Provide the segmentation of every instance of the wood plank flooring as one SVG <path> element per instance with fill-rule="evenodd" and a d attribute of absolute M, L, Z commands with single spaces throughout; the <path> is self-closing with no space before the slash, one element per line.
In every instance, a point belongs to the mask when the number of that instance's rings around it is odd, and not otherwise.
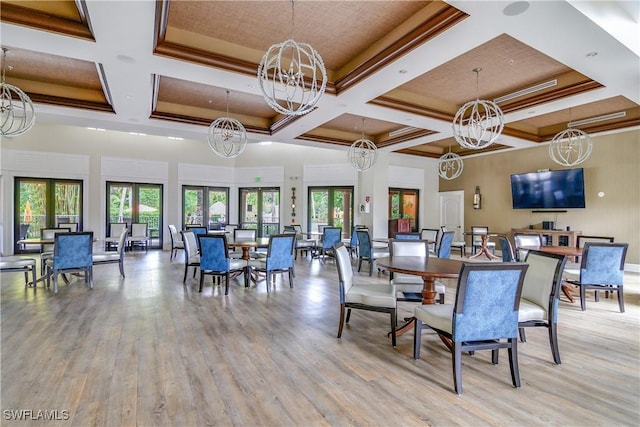
<path fill-rule="evenodd" d="M 184 286 L 182 255 L 170 263 L 169 252 L 151 251 L 144 253 L 127 253 L 125 263 L 126 280 L 119 279 L 117 264 L 94 267 L 94 290 L 88 289 L 80 279 L 62 285 L 58 296 L 42 287 L 24 289 L 23 274 L 1 274 L 1 426 L 212 426 L 352 426 L 484 425 L 535 426 L 637 426 L 640 422 L 640 282 L 638 274 L 626 274 L 625 296 L 626 313 L 619 314 L 616 299 L 589 300 L 586 312 L 562 298 L 560 305 L 559 336 L 562 364 L 554 366 L 545 329 L 528 329 L 526 343 L 518 344 L 522 388 L 512 388 L 506 351 L 501 353 L 500 365 L 490 365 L 490 352 L 463 357 L 463 396 L 453 392 L 450 354 L 432 332 L 424 332 L 421 361 L 412 359 L 412 331 L 399 338 L 395 350 L 387 339 L 388 321 L 386 314 L 354 311 L 341 339 L 336 339 L 339 310 L 336 267 L 333 261 L 298 259 L 293 290 L 280 280 L 269 295 L 263 281 L 246 290 L 238 280 L 233 280 L 227 297 L 222 286 L 212 286 L 209 278 L 202 294 L 197 292 L 198 280 L 190 275 Z M 362 282 L 384 283 L 389 277 L 363 272 L 356 278 Z M 42 411 L 56 411 L 61 420 L 50 422 L 34 419 Z M 414 303 L 401 302 L 399 318 L 411 315 Z M 455 283 L 449 280 L 446 299 L 453 302 Z M 28 417 L 24 422 L 13 419 L 21 412 Z"/>

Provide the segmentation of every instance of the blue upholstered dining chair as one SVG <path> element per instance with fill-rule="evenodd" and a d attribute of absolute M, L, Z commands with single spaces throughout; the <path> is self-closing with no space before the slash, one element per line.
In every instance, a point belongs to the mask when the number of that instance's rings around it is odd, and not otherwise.
<path fill-rule="evenodd" d="M 497 236 L 501 247 L 502 262 L 515 262 L 515 255 L 513 251 L 513 248 L 507 236 L 501 234 Z"/>
<path fill-rule="evenodd" d="M 318 256 L 322 259 L 327 256 L 333 256 L 333 248 L 335 244 L 341 242 L 341 233 L 342 229 L 339 227 L 334 227 L 324 226 L 322 232 L 322 240 L 320 245 L 319 252 Z"/>
<path fill-rule="evenodd" d="M 227 243 L 225 235 L 202 235 L 198 235 L 200 251 L 200 279 L 199 292 L 203 291 L 204 277 L 206 275 L 224 277 L 225 285 L 225 295 L 228 295 L 229 285 L 229 280 L 240 275 L 244 275 L 244 283 L 245 287 L 249 287 L 249 270 L 247 261 L 240 259 L 233 259 L 229 257 Z"/>
<path fill-rule="evenodd" d="M 394 237 L 394 239 L 399 240 L 418 240 L 422 239 L 420 233 L 406 232 L 402 233 L 396 233 Z"/>
<path fill-rule="evenodd" d="M 270 284 L 273 281 L 275 287 L 275 274 L 280 273 L 287 273 L 289 279 L 290 287 L 293 288 L 293 278 L 295 275 L 294 265 L 295 235 L 293 234 L 270 235 L 266 258 L 253 259 L 249 261 L 249 267 L 252 271 L 252 277 L 258 276 L 254 273 L 265 274 L 266 278 L 266 285 L 267 293 L 270 293 Z"/>
<path fill-rule="evenodd" d="M 352 309 L 357 309 L 386 313 L 390 314 L 392 345 L 396 347 L 397 304 L 396 287 L 392 284 L 363 284 L 361 285 L 354 283 L 353 270 L 349 253 L 343 243 L 339 242 L 334 247 L 338 272 L 340 299 L 340 317 L 337 338 L 341 338 L 344 324 L 349 322 Z"/>
<path fill-rule="evenodd" d="M 58 294 L 58 275 L 67 273 L 80 272 L 84 273 L 85 283 L 88 283 L 89 287 L 93 289 L 93 260 L 92 256 L 93 250 L 93 232 L 77 232 L 75 233 L 59 233 L 55 235 L 53 257 L 46 262 L 47 268 L 47 287 L 49 287 L 51 277 L 53 277 L 54 285 L 54 293 Z"/>
<path fill-rule="evenodd" d="M 584 312 L 586 308 L 586 290 L 595 290 L 595 302 L 599 301 L 599 291 L 612 292 L 617 292 L 618 298 L 618 303 L 620 312 L 624 312 L 624 294 L 623 296 L 624 268 L 626 254 L 628 247 L 628 243 L 602 243 L 588 242 L 584 245 L 581 263 L 579 278 L 571 277 L 565 273 L 566 281 L 580 288 L 580 294 L 581 308 Z"/>
<path fill-rule="evenodd" d="M 561 360 L 558 346 L 557 327 L 558 305 L 563 270 L 567 261 L 567 256 L 541 252 L 536 250 L 529 250 L 525 260 L 529 267 L 524 279 L 520 303 L 518 324 L 521 341 L 526 343 L 525 328 L 532 327 L 544 327 L 548 330 L 550 346 L 555 364 L 560 364 Z"/>
<path fill-rule="evenodd" d="M 369 231 L 365 229 L 357 229 L 358 241 L 358 272 L 360 272 L 363 261 L 369 262 L 369 275 L 372 275 L 374 263 L 376 258 L 386 257 L 389 256 L 388 250 L 375 250 L 373 246 L 369 235 Z"/>
<path fill-rule="evenodd" d="M 423 324 L 434 330 L 445 342 L 450 341 L 455 393 L 462 394 L 461 360 L 463 352 L 474 352 L 478 350 L 492 350 L 492 364 L 498 364 L 498 351 L 502 348 L 508 349 L 512 382 L 515 388 L 520 386 L 517 354 L 518 314 L 523 283 L 528 266 L 523 263 L 463 263 L 458 280 L 455 305 L 444 304 L 420 305 L 415 308 L 414 358 L 419 359 Z"/>
<path fill-rule="evenodd" d="M 454 231 L 444 231 L 441 237 L 440 242 L 437 253 L 438 258 L 450 259 L 451 255 L 452 244 L 455 233 Z"/>

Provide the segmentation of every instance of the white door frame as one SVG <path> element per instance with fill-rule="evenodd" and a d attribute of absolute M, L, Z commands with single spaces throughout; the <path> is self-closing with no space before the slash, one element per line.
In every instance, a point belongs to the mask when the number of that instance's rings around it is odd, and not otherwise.
<path fill-rule="evenodd" d="M 464 241 L 464 190 L 455 190 L 457 191 L 438 192 L 439 200 L 440 224 L 446 226 L 447 230 L 456 232 L 454 237 L 454 241 Z M 447 218 L 447 212 L 451 212 L 451 207 L 446 208 L 449 203 L 454 203 L 453 213 L 457 213 L 457 218 Z"/>

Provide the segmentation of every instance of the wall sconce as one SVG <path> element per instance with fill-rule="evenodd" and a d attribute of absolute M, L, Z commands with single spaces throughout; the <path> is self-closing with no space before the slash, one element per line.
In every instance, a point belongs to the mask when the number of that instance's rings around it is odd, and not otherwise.
<path fill-rule="evenodd" d="M 473 208 L 476 209 L 481 209 L 481 196 L 479 186 L 476 186 L 474 195 L 473 196 Z"/>
<path fill-rule="evenodd" d="M 292 190 L 291 201 L 291 216 L 294 217 L 296 216 L 295 207 L 296 209 L 296 187 L 292 187 L 291 192 Z M 293 220 L 292 218 L 292 222 L 296 222 Z"/>

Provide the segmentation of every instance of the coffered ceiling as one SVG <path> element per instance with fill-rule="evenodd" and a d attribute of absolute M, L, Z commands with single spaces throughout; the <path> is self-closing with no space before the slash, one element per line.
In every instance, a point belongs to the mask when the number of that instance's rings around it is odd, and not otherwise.
<path fill-rule="evenodd" d="M 205 140 L 209 123 L 226 114 L 243 122 L 253 143 L 264 140 L 345 149 L 363 134 L 383 150 L 436 158 L 450 149 L 464 156 L 477 153 L 459 148 L 452 136 L 451 122 L 457 110 L 466 102 L 477 98 L 495 100 L 504 112 L 506 124 L 501 138 L 485 151 L 528 147 L 547 142 L 570 122 L 617 113 L 616 117 L 579 126 L 589 134 L 640 126 L 640 28 L 637 1 L 582 2 L 564 1 L 309 1 L 80 1 L 25 1 L 3 0 L 0 4 L 1 46 L 8 48 L 6 81 L 24 90 L 35 103 L 38 121 Z M 269 107 L 259 92 L 256 75 L 258 64 L 268 47 L 290 38 L 312 45 L 322 57 L 328 72 L 327 90 L 314 111 L 300 117 L 281 116 Z"/>

